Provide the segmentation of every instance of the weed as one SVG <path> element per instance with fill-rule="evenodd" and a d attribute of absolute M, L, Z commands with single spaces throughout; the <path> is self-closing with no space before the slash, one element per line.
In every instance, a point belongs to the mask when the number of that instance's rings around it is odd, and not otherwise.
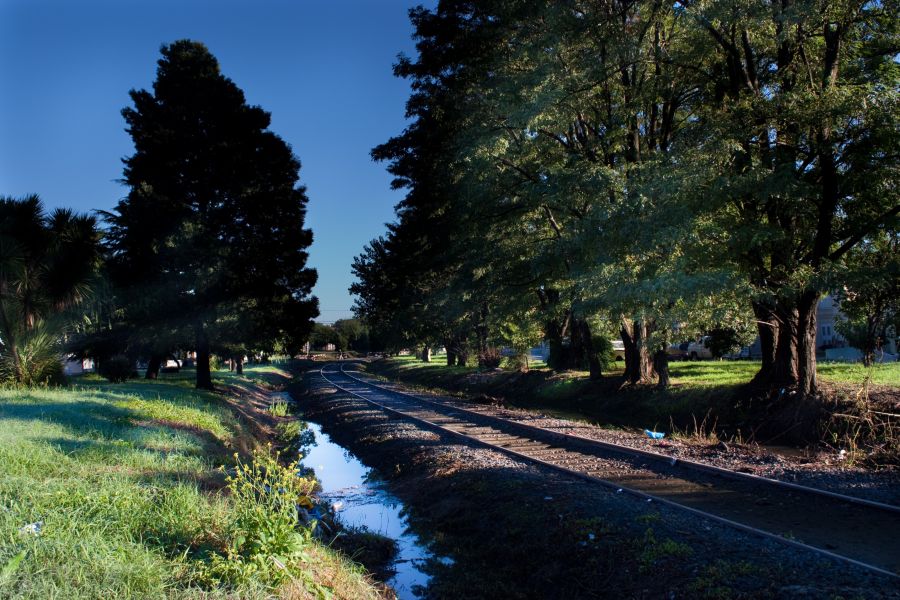
<path fill-rule="evenodd" d="M 722 560 L 718 560 L 704 568 L 692 582 L 687 586 L 687 591 L 690 597 L 712 600 L 724 600 L 747 595 L 734 590 L 749 586 L 749 582 L 755 578 L 759 578 L 761 571 L 760 567 L 746 561 L 734 563 Z"/>
<path fill-rule="evenodd" d="M 641 573 L 645 573 L 659 568 L 659 563 L 688 556 L 694 551 L 686 544 L 677 542 L 670 539 L 658 540 L 652 527 L 648 527 L 643 538 L 641 546 L 641 550 L 638 557 L 638 568 Z"/>
<path fill-rule="evenodd" d="M 273 402 L 268 409 L 270 413 L 274 416 L 279 417 L 284 417 L 288 416 L 289 412 L 289 407 L 288 403 L 282 400 L 278 400 Z"/>
<path fill-rule="evenodd" d="M 823 425 L 822 439 L 826 440 L 838 451 L 846 464 L 851 466 L 860 461 L 875 467 L 900 464 L 900 414 L 875 410 L 870 401 L 864 384 L 863 390 L 854 397 L 838 404 L 831 412 L 829 419 Z"/>
<path fill-rule="evenodd" d="M 315 487 L 315 480 L 296 476 L 298 462 L 283 466 L 279 461 L 279 455 L 269 450 L 255 454 L 251 463 L 242 462 L 235 453 L 237 462 L 234 475 L 228 477 L 227 482 L 234 508 L 231 519 L 225 530 L 224 553 L 212 555 L 206 578 L 217 584 L 243 585 L 255 579 L 275 586 L 291 575 L 290 565 L 295 559 L 308 560 L 303 554 L 304 548 L 310 544 L 313 528 L 300 525 L 298 506 L 313 508 L 310 495 Z"/>
<path fill-rule="evenodd" d="M 306 423 L 296 420 L 292 421 L 283 421 L 276 424 L 276 437 L 278 441 L 284 444 L 290 444 L 295 443 L 297 439 L 300 435 L 302 430 L 306 428 Z"/>
<path fill-rule="evenodd" d="M 688 442 L 702 443 L 707 444 L 714 444 L 720 441 L 717 430 L 718 420 L 717 416 L 712 415 L 712 409 L 708 409 L 703 418 L 699 423 L 697 420 L 696 414 L 692 413 L 691 418 L 693 423 L 692 427 L 678 428 L 671 416 L 669 418 L 672 437 L 676 437 Z"/>

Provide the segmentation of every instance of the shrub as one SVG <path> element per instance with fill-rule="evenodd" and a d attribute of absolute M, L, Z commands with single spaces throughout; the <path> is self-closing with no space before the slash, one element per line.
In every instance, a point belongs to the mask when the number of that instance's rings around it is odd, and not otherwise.
<path fill-rule="evenodd" d="M 503 356 L 498 348 L 489 347 L 478 355 L 478 362 L 481 367 L 491 369 L 499 367 L 503 359 Z"/>
<path fill-rule="evenodd" d="M 268 409 L 270 413 L 274 416 L 279 417 L 286 417 L 289 411 L 289 407 L 287 402 L 279 400 L 271 404 Z"/>
<path fill-rule="evenodd" d="M 616 355 L 611 342 L 607 337 L 600 335 L 593 335 L 592 342 L 593 350 L 596 354 L 602 370 L 606 371 L 614 367 Z"/>
<path fill-rule="evenodd" d="M 519 371 L 527 371 L 529 367 L 528 354 L 517 354 L 517 355 L 506 357 L 504 358 L 501 366 L 504 368 Z"/>
<path fill-rule="evenodd" d="M 714 358 L 720 358 L 726 354 L 740 350 L 741 342 L 738 332 L 734 329 L 730 328 L 716 328 L 709 331 L 706 345 Z"/>
<path fill-rule="evenodd" d="M 304 526 L 300 521 L 298 507 L 312 508 L 311 494 L 317 482 L 312 477 L 298 477 L 299 460 L 283 466 L 279 461 L 279 453 L 269 450 L 257 453 L 249 464 L 238 459 L 234 474 L 226 478 L 234 510 L 225 531 L 224 553 L 212 555 L 205 578 L 212 583 L 238 586 L 256 580 L 274 586 L 293 575 L 304 575 L 290 572 L 293 559 L 305 559 L 303 551 L 311 541 L 312 526 Z"/>
<path fill-rule="evenodd" d="M 98 371 L 101 376 L 113 383 L 120 383 L 126 380 L 137 376 L 137 372 L 133 361 L 125 355 L 116 355 L 100 361 Z"/>
<path fill-rule="evenodd" d="M 42 385 L 60 385 L 66 382 L 60 355 L 60 349 L 57 337 L 46 324 L 40 324 L 32 330 L 13 340 L 16 347 L 13 353 L 11 345 L 4 347 L 0 357 L 0 380 L 27 386 Z"/>

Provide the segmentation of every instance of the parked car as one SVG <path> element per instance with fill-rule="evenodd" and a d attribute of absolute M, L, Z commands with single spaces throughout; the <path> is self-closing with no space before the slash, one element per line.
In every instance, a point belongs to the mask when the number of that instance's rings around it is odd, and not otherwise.
<path fill-rule="evenodd" d="M 686 349 L 687 356 L 690 360 L 709 359 L 713 358 L 712 352 L 710 350 L 707 345 L 709 338 L 708 336 L 704 336 L 698 341 L 690 342 Z"/>
<path fill-rule="evenodd" d="M 749 360 L 751 357 L 751 348 L 746 346 L 739 349 L 738 351 L 725 354 L 722 358 L 729 360 Z"/>
<path fill-rule="evenodd" d="M 685 342 L 684 343 L 674 344 L 670 345 L 667 349 L 667 353 L 670 360 L 683 360 L 689 358 L 688 349 L 689 343 Z"/>

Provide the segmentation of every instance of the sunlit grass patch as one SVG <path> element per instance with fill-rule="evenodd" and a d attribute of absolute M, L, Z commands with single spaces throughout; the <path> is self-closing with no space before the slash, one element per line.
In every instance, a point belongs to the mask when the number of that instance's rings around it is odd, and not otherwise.
<path fill-rule="evenodd" d="M 900 362 L 876 363 L 869 367 L 865 367 L 861 362 L 854 363 L 836 362 L 820 362 L 817 366 L 817 372 L 823 380 L 838 383 L 857 383 L 861 385 L 867 377 L 871 378 L 869 383 L 894 387 L 900 387 Z"/>
<path fill-rule="evenodd" d="M 669 365 L 672 382 L 676 384 L 695 386 L 737 385 L 748 383 L 759 370 L 760 366 L 760 361 L 673 361 Z"/>
<path fill-rule="evenodd" d="M 362 574 L 324 548 L 315 550 L 317 565 L 313 571 L 299 561 L 291 562 L 287 582 L 266 572 L 220 586 L 206 576 L 213 557 L 226 555 L 227 536 L 235 533 L 236 502 L 221 490 L 227 482 L 219 466 L 230 459 L 236 436 L 246 435 L 241 425 L 216 394 L 195 391 L 189 378 L 179 374 L 156 381 L 133 381 L 115 386 L 88 376 L 71 389 L 0 389 L 0 570 L 9 565 L 0 581 L 0 597 L 39 598 L 243 598 L 292 597 L 299 582 L 303 597 L 318 597 L 328 592 L 307 575 L 312 572 L 330 573 L 355 590 L 355 597 L 375 596 Z"/>

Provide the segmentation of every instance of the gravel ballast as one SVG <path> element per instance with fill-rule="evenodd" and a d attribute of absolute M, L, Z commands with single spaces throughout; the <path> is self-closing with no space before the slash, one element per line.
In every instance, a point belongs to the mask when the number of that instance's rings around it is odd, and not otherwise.
<path fill-rule="evenodd" d="M 313 371 L 291 390 L 307 418 L 320 423 L 327 433 L 369 465 L 375 467 L 409 508 L 412 525 L 437 554 L 453 559 L 428 566 L 433 578 L 425 597 L 445 598 L 458 597 L 567 598 L 592 597 L 641 598 L 816 598 L 837 596 L 871 598 L 897 597 L 895 581 L 812 553 L 738 531 L 682 511 L 632 497 L 424 429 L 401 419 L 389 418 L 366 402 L 341 394 Z M 560 429 L 578 427 L 577 434 L 589 437 L 605 430 L 517 410 L 495 409 L 517 419 Z M 671 449 L 695 460 L 692 445 L 670 442 L 653 451 Z M 729 447 L 720 454 L 743 454 L 746 449 Z M 631 443 L 642 443 L 632 435 Z"/>

